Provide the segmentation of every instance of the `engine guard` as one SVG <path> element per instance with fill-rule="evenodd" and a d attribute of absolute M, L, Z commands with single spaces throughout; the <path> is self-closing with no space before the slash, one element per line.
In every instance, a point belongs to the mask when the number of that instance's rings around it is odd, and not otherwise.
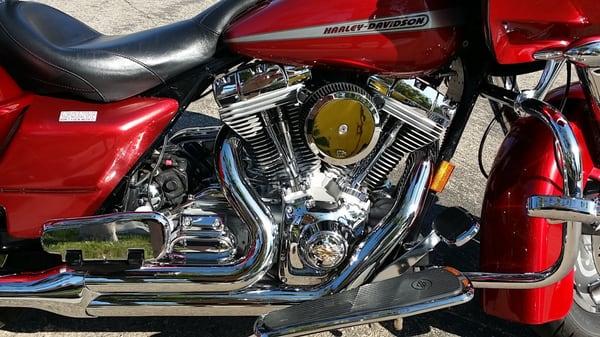
<path fill-rule="evenodd" d="M 488 182 L 482 210 L 481 228 L 481 269 L 486 272 L 521 273 L 543 270 L 551 266 L 561 255 L 563 228 L 541 218 L 529 217 L 525 205 L 529 197 L 537 195 L 554 195 L 559 196 L 563 194 L 563 179 L 557 163 L 554 137 L 547 127 L 533 116 L 516 120 L 497 154 Z M 482 293 L 482 305 L 486 313 L 500 318 L 526 324 L 541 324 L 562 319 L 567 315 L 573 302 L 573 272 L 559 282 L 543 288 L 525 290 L 505 289 L 484 289 Z M 594 166 L 582 130 L 581 111 L 571 111 L 566 113 L 581 149 L 581 156 L 583 167 L 583 182 L 587 181 L 590 172 Z M 564 88 L 559 88 L 550 97 L 555 106 L 560 105 Z M 575 85 L 571 92 L 574 99 L 583 100 L 581 92 Z"/>

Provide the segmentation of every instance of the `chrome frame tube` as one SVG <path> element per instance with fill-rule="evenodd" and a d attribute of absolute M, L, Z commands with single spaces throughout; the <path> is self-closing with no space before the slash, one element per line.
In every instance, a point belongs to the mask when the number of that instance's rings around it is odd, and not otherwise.
<path fill-rule="evenodd" d="M 548 93 L 552 85 L 555 81 L 559 75 L 561 71 L 566 64 L 566 60 L 562 59 L 549 59 L 547 62 L 542 74 L 540 80 L 537 85 L 533 90 L 527 90 L 522 92 L 522 95 L 528 98 L 531 98 L 539 100 L 543 100 Z"/>
<path fill-rule="evenodd" d="M 495 98 L 493 92 L 488 92 L 488 97 L 495 101 L 512 107 L 540 119 L 552 132 L 556 141 L 560 155 L 562 173 L 564 184 L 563 193 L 565 197 L 576 198 L 583 198 L 583 175 L 581 153 L 576 137 L 567 120 L 562 113 L 549 104 L 537 99 L 531 98 L 526 95 L 520 95 L 515 100 L 511 100 L 510 95 L 503 95 Z M 540 288 L 557 283 L 565 277 L 573 270 L 577 258 L 582 226 L 580 222 L 565 222 L 564 229 L 562 250 L 559 258 L 552 267 L 546 270 L 539 272 L 513 274 L 509 273 L 492 273 L 478 272 L 464 273 L 472 281 L 474 288 L 513 289 L 529 289 Z M 544 81 L 552 80 L 550 75 L 541 80 Z"/>

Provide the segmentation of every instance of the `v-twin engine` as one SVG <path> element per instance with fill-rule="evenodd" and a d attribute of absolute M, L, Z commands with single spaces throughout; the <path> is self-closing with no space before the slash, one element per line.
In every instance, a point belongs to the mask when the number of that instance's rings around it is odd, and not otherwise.
<path fill-rule="evenodd" d="M 300 68 L 264 63 L 257 63 L 242 67 L 216 80 L 213 89 L 220 108 L 221 119 L 231 130 L 230 136 L 241 138 L 247 155 L 246 171 L 256 191 L 276 209 L 281 205 L 281 225 L 278 264 L 278 277 L 285 284 L 297 286 L 313 286 L 328 281 L 346 264 L 351 253 L 362 241 L 369 230 L 370 222 L 377 221 L 377 214 L 386 214 L 391 204 L 384 201 L 392 194 L 390 176 L 408 155 L 441 141 L 456 109 L 456 105 L 432 85 L 419 78 L 395 79 L 382 76 L 372 76 L 364 83 L 319 81 L 309 68 Z"/>

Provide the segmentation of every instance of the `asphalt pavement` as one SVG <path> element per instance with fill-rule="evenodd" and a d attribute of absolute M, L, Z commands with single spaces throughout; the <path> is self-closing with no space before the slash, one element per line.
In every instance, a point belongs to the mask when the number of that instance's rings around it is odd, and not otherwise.
<path fill-rule="evenodd" d="M 250 334 L 254 318 L 109 318 L 83 320 L 65 318 L 37 311 L 25 311 L 17 324 L 7 326 L 0 336 L 46 336 L 50 337 L 67 336 L 71 337 L 146 336 L 170 336 L 245 337 Z M 122 34 L 150 28 L 192 17 L 215 0 L 40 0 L 72 15 L 104 34 Z M 375 324 L 315 335 L 320 337 L 331 336 L 359 337 L 366 336 L 386 337 L 391 336 L 418 336 L 425 337 L 442 336 L 531 337 L 536 336 L 529 328 L 490 317 L 480 311 L 477 299 L 465 306 L 405 319 L 403 331 L 395 331 L 392 324 Z M 479 171 L 477 160 L 477 153 L 482 135 L 492 116 L 486 101 L 479 101 L 453 161 L 458 166 L 447 189 L 440 197 L 440 204 L 447 206 L 461 206 L 479 216 L 486 181 Z M 485 147 L 484 163 L 489 169 L 502 138 L 499 128 L 494 128 Z M 446 251 L 444 255 L 450 255 L 457 264 L 474 265 L 477 248 L 475 243 L 465 251 Z M 209 98 L 192 105 L 189 110 L 193 112 L 215 116 L 216 108 Z M 520 80 L 523 87 L 531 86 L 536 77 L 528 76 Z"/>

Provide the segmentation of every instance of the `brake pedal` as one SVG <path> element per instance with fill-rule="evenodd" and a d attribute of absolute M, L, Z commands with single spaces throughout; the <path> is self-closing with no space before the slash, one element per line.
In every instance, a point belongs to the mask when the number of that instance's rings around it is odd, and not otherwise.
<path fill-rule="evenodd" d="M 257 321 L 255 328 L 257 337 L 303 336 L 309 334 L 341 328 L 402 318 L 446 308 L 466 303 L 474 297 L 474 291 L 469 280 L 456 270 L 447 267 L 430 269 L 419 272 L 402 275 L 400 277 L 366 285 L 358 288 L 289 307 L 264 316 Z"/>

